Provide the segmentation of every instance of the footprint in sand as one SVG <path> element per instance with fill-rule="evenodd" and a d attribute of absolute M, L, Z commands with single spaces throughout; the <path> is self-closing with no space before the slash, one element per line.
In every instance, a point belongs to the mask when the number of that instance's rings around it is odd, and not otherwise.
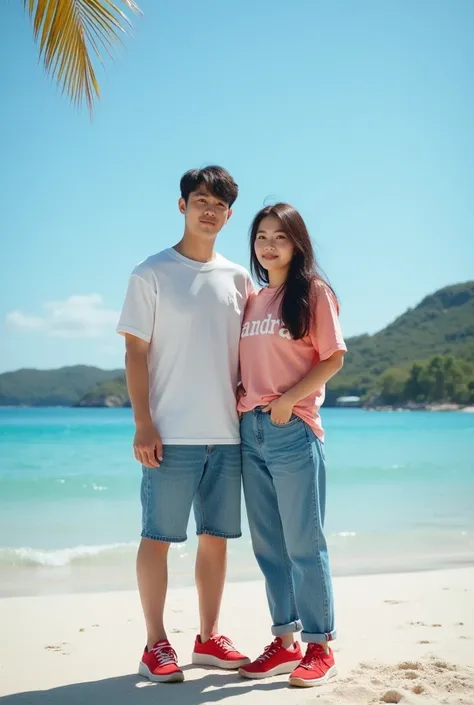
<path fill-rule="evenodd" d="M 359 663 L 358 667 L 350 672 L 347 678 L 340 680 L 334 692 L 340 700 L 330 702 L 348 702 L 348 694 L 358 695 L 351 702 L 375 705 L 378 701 L 389 705 L 401 703 L 413 705 L 417 702 L 428 705 L 426 698 L 428 691 L 433 691 L 432 695 L 439 696 L 434 702 L 447 704 L 448 700 L 443 700 L 443 696 L 450 693 L 458 693 L 463 695 L 456 703 L 474 705 L 474 700 L 468 697 L 474 693 L 474 672 L 460 665 L 456 665 L 434 656 L 418 661 L 406 661 L 392 665 L 380 663 Z M 361 675 L 368 676 L 366 680 Z M 418 699 L 413 696 L 423 696 Z M 454 705 L 454 699 L 450 701 Z"/>
<path fill-rule="evenodd" d="M 442 627 L 442 624 L 438 623 L 434 623 L 430 625 L 426 624 L 425 622 L 419 621 L 412 621 L 408 623 L 411 626 L 416 626 L 427 627 L 429 626 L 434 628 L 438 628 Z"/>
<path fill-rule="evenodd" d="M 417 662 L 406 661 L 408 662 L 402 662 L 398 664 L 398 670 L 404 670 L 415 671 L 421 668 L 420 664 Z"/>
<path fill-rule="evenodd" d="M 401 701 L 403 696 L 398 691 L 394 690 L 388 690 L 381 698 L 381 702 L 393 704 L 397 704 Z"/>
<path fill-rule="evenodd" d="M 359 669 L 362 671 L 367 670 L 373 670 L 373 664 L 365 662 L 361 662 L 359 665 Z"/>
<path fill-rule="evenodd" d="M 457 667 L 444 661 L 440 660 L 433 660 L 432 665 L 439 671 L 457 671 Z"/>
<path fill-rule="evenodd" d="M 406 679 L 412 680 L 417 679 L 419 676 L 418 670 L 421 668 L 420 664 L 417 662 L 412 662 L 409 661 L 398 664 L 398 670 L 403 671 Z"/>
<path fill-rule="evenodd" d="M 47 645 L 43 648 L 46 650 L 58 653 L 61 653 L 61 655 L 69 655 L 70 652 L 64 650 L 62 646 L 67 645 L 67 642 L 63 642 L 62 645 Z"/>

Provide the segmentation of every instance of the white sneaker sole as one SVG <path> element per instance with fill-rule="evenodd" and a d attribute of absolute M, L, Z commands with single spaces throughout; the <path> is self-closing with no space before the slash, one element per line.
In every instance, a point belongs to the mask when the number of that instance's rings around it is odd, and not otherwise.
<path fill-rule="evenodd" d="M 147 665 L 140 661 L 138 671 L 141 676 L 145 677 L 151 681 L 160 683 L 171 682 L 184 682 L 184 673 L 181 671 L 177 671 L 173 673 L 166 675 L 160 676 L 155 674 L 151 672 Z"/>
<path fill-rule="evenodd" d="M 250 659 L 247 658 L 236 661 L 232 661 L 222 660 L 216 657 L 210 655 L 197 653 L 193 652 L 192 657 L 192 665 L 211 666 L 227 670 L 236 670 L 245 665 L 250 664 Z"/>
<path fill-rule="evenodd" d="M 337 669 L 334 665 L 323 677 L 317 679 L 307 680 L 299 678 L 289 678 L 289 684 L 295 687 L 313 687 L 323 685 L 333 678 L 337 675 Z"/>
<path fill-rule="evenodd" d="M 243 677 L 249 679 L 263 679 L 272 677 L 280 675 L 284 675 L 292 672 L 296 667 L 300 665 L 301 659 L 295 661 L 283 663 L 266 672 L 249 672 L 244 669 L 246 668 L 239 668 L 239 674 Z"/>

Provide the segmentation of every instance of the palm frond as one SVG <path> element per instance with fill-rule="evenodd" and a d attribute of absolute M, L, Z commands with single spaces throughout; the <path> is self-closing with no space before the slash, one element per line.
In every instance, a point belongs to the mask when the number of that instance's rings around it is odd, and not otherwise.
<path fill-rule="evenodd" d="M 76 106 L 80 106 L 85 101 L 91 113 L 95 99 L 100 97 L 100 90 L 93 64 L 93 56 L 103 63 L 103 51 L 112 58 L 113 52 L 132 26 L 129 17 L 111 0 L 24 0 L 24 6 L 32 19 L 34 36 L 39 43 L 40 56 L 43 60 L 47 72 L 55 78 L 62 89 Z M 135 0 L 120 0 L 121 4 L 132 13 L 142 13 Z"/>

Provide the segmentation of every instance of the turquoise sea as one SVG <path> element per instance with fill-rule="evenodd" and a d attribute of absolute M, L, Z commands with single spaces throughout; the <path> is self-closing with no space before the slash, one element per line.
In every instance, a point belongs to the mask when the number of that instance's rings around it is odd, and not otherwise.
<path fill-rule="evenodd" d="M 132 454 L 133 427 L 130 409 L 2 409 L 0 416 L 0 596 L 130 588 L 135 586 L 134 563 L 140 528 L 139 492 L 141 471 Z M 474 564 L 474 413 L 366 412 L 361 410 L 323 409 L 323 421 L 327 432 L 328 484 L 327 531 L 334 575 L 423 569 Z M 260 577 L 250 547 L 248 528 L 244 519 L 244 538 L 230 542 L 229 579 L 240 580 Z M 187 543 L 171 548 L 171 585 L 192 583 L 196 540 L 191 517 Z"/>

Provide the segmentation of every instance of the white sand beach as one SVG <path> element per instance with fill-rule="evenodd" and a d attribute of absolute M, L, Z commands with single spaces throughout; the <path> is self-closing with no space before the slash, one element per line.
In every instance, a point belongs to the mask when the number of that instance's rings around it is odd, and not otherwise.
<path fill-rule="evenodd" d="M 285 676 L 263 681 L 246 681 L 233 673 L 197 668 L 190 665 L 190 656 L 198 624 L 195 591 L 191 588 L 170 590 L 167 613 L 169 636 L 184 667 L 186 680 L 183 684 L 152 685 L 135 674 L 144 639 L 142 616 L 137 592 L 127 592 L 11 598 L 0 599 L 1 646 L 0 651 L 0 701 L 1 705 L 175 705 L 195 705 L 218 702 L 266 705 L 317 703 L 324 705 L 366 705 L 377 702 L 412 704 L 474 705 L 474 567 L 432 572 L 335 578 L 335 589 L 339 638 L 334 644 L 339 674 L 335 680 L 319 688 L 295 689 L 288 687 Z M 227 584 L 221 623 L 222 631 L 231 636 L 239 647 L 254 658 L 270 639 L 263 582 Z"/>

